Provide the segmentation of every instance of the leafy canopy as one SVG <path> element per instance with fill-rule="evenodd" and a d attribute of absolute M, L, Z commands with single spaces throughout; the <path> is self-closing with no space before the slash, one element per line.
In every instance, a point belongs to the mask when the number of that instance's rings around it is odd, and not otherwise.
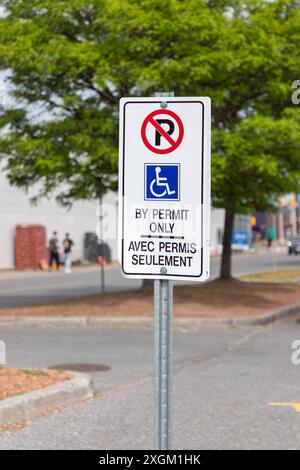
<path fill-rule="evenodd" d="M 214 204 L 233 213 L 250 211 L 255 207 L 266 208 L 273 206 L 278 194 L 297 189 L 300 169 L 299 149 L 300 129 L 299 109 L 291 105 L 291 82 L 299 77 L 300 31 L 300 0 L 246 0 L 0 0 L 0 5 L 5 6 L 5 15 L 0 22 L 0 69 L 7 71 L 13 103 L 0 109 L 0 151 L 7 164 L 10 180 L 18 186 L 28 188 L 39 182 L 40 195 L 46 195 L 59 188 L 59 201 L 67 204 L 76 199 L 97 198 L 109 189 L 116 187 L 118 116 L 118 99 L 123 96 L 151 95 L 157 90 L 174 91 L 176 95 L 209 95 L 213 104 L 213 152 L 212 167 Z"/>

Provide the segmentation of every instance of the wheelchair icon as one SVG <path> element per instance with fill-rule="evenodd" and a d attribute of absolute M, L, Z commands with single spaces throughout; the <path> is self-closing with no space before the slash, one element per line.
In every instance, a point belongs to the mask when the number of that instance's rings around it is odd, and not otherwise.
<path fill-rule="evenodd" d="M 180 200 L 179 190 L 180 176 L 180 164 L 151 164 L 145 163 L 145 200 L 171 200 L 176 201 Z"/>
<path fill-rule="evenodd" d="M 167 181 L 167 177 L 164 177 L 160 176 L 161 171 L 161 167 L 156 167 L 155 169 L 155 173 L 156 177 L 152 181 L 150 184 L 150 191 L 154 197 L 163 197 L 167 195 L 169 196 L 176 193 L 176 191 L 175 190 L 171 190 Z M 161 189 L 159 193 L 154 190 L 155 185 L 157 189 Z"/>

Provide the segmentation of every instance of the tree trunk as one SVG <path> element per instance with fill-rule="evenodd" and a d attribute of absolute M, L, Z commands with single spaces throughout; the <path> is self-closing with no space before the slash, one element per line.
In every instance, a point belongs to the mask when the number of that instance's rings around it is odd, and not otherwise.
<path fill-rule="evenodd" d="M 150 279 L 143 279 L 142 286 L 141 285 L 141 290 L 146 293 L 152 293 L 153 291 L 154 281 Z"/>
<path fill-rule="evenodd" d="M 232 234 L 233 230 L 234 220 L 234 214 L 230 213 L 226 208 L 225 217 L 224 231 L 223 240 L 223 248 L 221 264 L 220 278 L 224 280 L 229 280 L 232 278 L 231 273 L 231 253 L 232 255 L 231 246 Z"/>

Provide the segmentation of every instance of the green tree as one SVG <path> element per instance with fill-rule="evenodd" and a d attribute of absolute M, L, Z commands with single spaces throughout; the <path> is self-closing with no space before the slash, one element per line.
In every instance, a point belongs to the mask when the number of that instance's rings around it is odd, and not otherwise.
<path fill-rule="evenodd" d="M 299 111 L 291 107 L 291 82 L 298 78 L 300 46 L 300 0 L 276 0 L 272 2 L 252 0 L 73 0 L 0 0 L 7 12 L 0 22 L 0 69 L 7 71 L 15 104 L 0 111 L 1 140 L 0 151 L 6 161 L 11 182 L 26 189 L 39 182 L 39 197 L 63 186 L 57 198 L 66 205 L 79 198 L 99 198 L 106 190 L 116 188 L 118 99 L 123 96 L 152 95 L 156 90 L 174 91 L 176 95 L 209 95 L 213 104 L 213 136 L 212 185 L 214 206 L 226 208 L 221 276 L 230 279 L 231 239 L 234 214 L 274 207 L 278 194 L 297 189 L 299 174 Z"/>
<path fill-rule="evenodd" d="M 59 202 L 67 204 L 78 198 L 97 198 L 110 188 L 116 188 L 118 117 L 118 101 L 122 96 L 131 95 L 152 94 L 158 89 L 171 87 L 178 94 L 185 93 L 191 80 L 189 76 L 191 68 L 199 67 L 198 75 L 203 74 L 200 70 L 201 56 L 192 67 L 191 61 L 196 52 L 196 39 L 205 31 L 202 42 L 207 45 L 214 41 L 219 32 L 212 12 L 202 2 L 194 1 L 181 2 L 177 0 L 71 0 L 0 0 L 6 11 L 6 15 L 0 22 L 0 69 L 7 70 L 15 105 L 8 109 L 2 109 L 0 116 L 0 126 L 7 131 L 0 142 L 0 150 L 7 159 L 10 181 L 21 187 L 28 188 L 38 181 L 40 189 L 39 196 L 47 195 L 60 187 L 65 187 L 58 195 Z M 209 30 L 205 23 L 212 25 Z"/>
<path fill-rule="evenodd" d="M 291 82 L 297 78 L 300 59 L 300 4 L 299 0 L 255 1 L 233 2 L 230 17 L 227 37 L 227 65 L 224 79 L 226 84 L 222 89 L 226 93 L 215 104 L 212 169 L 214 205 L 226 209 L 221 270 L 221 278 L 226 279 L 231 278 L 231 239 L 235 213 L 250 213 L 254 209 L 271 210 L 276 208 L 279 195 L 289 191 L 299 191 L 300 152 L 299 110 L 292 106 L 291 97 Z"/>

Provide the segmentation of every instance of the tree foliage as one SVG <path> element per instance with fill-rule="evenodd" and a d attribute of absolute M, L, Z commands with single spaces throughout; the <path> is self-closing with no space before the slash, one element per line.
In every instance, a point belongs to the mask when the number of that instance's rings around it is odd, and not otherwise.
<path fill-rule="evenodd" d="M 7 16 L 0 21 L 0 68 L 9 71 L 9 80 L 16 105 L 9 110 L 3 109 L 0 118 L 0 126 L 5 128 L 6 132 L 0 142 L 0 150 L 7 159 L 11 183 L 27 188 L 38 182 L 42 196 L 62 186 L 59 199 L 67 204 L 77 198 L 93 198 L 116 186 L 118 101 L 120 97 L 128 95 L 150 95 L 159 89 L 173 89 L 177 95 L 192 92 L 191 81 L 200 82 L 212 75 L 215 59 L 222 60 L 222 53 L 217 50 L 212 54 L 215 58 L 203 66 L 211 44 L 216 43 L 220 36 L 221 16 L 200 1 L 130 0 L 32 0 L 8 0 L 0 2 L 6 7 Z"/>
<path fill-rule="evenodd" d="M 62 186 L 58 197 L 65 204 L 79 198 L 93 198 L 116 186 L 118 99 L 123 96 L 150 96 L 156 91 L 174 91 L 176 96 L 207 95 L 212 98 L 213 108 L 212 186 L 214 206 L 225 208 L 229 214 L 249 212 L 255 208 L 266 209 L 275 207 L 278 194 L 299 189 L 300 156 L 299 152 L 300 126 L 299 109 L 291 104 L 291 82 L 299 77 L 300 51 L 300 0 L 71 0 L 0 0 L 7 12 L 0 22 L 0 69 L 7 70 L 14 104 L 0 111 L 0 152 L 6 160 L 11 183 L 27 188 L 38 182 L 42 196 Z"/>

